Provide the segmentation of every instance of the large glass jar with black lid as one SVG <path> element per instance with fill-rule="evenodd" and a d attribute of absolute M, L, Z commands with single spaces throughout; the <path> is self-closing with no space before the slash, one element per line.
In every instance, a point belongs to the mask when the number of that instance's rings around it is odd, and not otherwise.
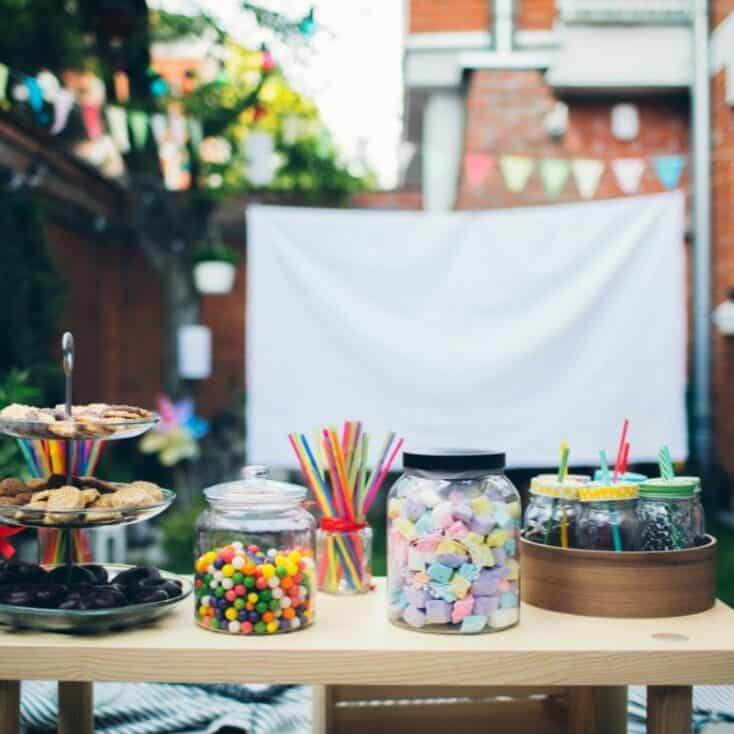
<path fill-rule="evenodd" d="M 397 625 L 416 630 L 464 634 L 498 631 L 515 625 L 519 620 L 519 542 L 521 509 L 519 492 L 504 473 L 505 453 L 479 450 L 428 450 L 403 452 L 404 473 L 393 486 L 388 496 L 388 617 Z"/>

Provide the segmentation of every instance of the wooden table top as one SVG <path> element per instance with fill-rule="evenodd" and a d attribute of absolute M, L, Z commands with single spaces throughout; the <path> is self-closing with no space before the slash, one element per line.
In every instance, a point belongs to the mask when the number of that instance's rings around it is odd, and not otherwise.
<path fill-rule="evenodd" d="M 360 597 L 337 597 L 320 594 L 317 599 L 316 622 L 310 629 L 283 635 L 249 637 L 208 632 L 193 624 L 193 600 L 186 600 L 167 617 L 150 626 L 129 631 L 89 636 L 13 631 L 0 631 L 0 680 L 215 682 L 256 682 L 361 685 L 509 685 L 734 684 L 734 610 L 720 602 L 708 612 L 679 618 L 634 620 L 596 618 L 559 614 L 524 604 L 519 626 L 503 632 L 471 636 L 428 634 L 399 629 L 387 622 L 384 580 L 377 579 L 377 591 Z"/>

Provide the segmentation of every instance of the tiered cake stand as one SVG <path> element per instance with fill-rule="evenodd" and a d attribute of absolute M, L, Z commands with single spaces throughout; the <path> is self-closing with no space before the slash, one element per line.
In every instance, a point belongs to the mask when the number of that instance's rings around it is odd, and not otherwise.
<path fill-rule="evenodd" d="M 70 632 L 98 632 L 141 625 L 163 616 L 171 607 L 186 598 L 193 591 L 190 580 L 162 572 L 163 578 L 178 579 L 182 585 L 182 595 L 162 601 L 101 609 L 79 610 L 50 609 L 0 604 L 0 624 L 29 629 Z M 113 509 L 97 508 L 46 511 L 46 510 L 0 504 L 0 523 L 18 526 L 58 530 L 62 535 L 62 545 L 65 549 L 65 564 L 70 578 L 75 560 L 73 550 L 73 534 L 79 531 L 114 525 L 127 525 L 151 519 L 168 508 L 175 499 L 175 493 L 163 488 L 161 501 L 139 506 Z M 100 435 L 93 424 L 74 424 L 72 416 L 72 384 L 74 340 L 68 331 L 62 339 L 63 364 L 66 381 L 66 417 L 74 426 L 72 436 L 62 439 L 44 422 L 0 420 L 0 434 L 22 439 L 66 441 L 66 480 L 72 485 L 73 457 L 80 441 L 91 439 L 116 440 L 137 437 L 153 427 L 159 420 L 157 414 L 144 420 L 128 420 L 104 424 L 104 435 Z M 114 576 L 131 567 L 119 564 L 105 566 L 109 577 L 114 583 Z"/>

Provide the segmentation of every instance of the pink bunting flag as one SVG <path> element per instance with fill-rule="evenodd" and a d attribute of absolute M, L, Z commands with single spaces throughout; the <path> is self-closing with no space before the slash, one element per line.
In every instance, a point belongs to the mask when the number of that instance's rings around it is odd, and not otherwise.
<path fill-rule="evenodd" d="M 74 104 L 75 100 L 74 94 L 69 90 L 63 87 L 58 90 L 54 99 L 54 120 L 50 132 L 55 135 L 61 133 L 64 129 L 67 123 L 69 115 Z"/>
<path fill-rule="evenodd" d="M 99 107 L 94 105 L 82 105 L 81 108 L 82 119 L 89 138 L 94 140 L 102 136 L 102 121 Z"/>
<path fill-rule="evenodd" d="M 475 187 L 482 183 L 489 173 L 494 164 L 494 160 L 489 154 L 481 153 L 467 153 L 464 157 L 464 175 L 469 185 Z"/>

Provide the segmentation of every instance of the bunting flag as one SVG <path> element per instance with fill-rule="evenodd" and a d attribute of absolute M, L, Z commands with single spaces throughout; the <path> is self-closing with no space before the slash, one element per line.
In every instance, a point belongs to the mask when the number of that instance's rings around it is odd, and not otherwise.
<path fill-rule="evenodd" d="M 6 98 L 6 91 L 9 74 L 9 70 L 8 66 L 3 63 L 0 63 L 0 101 L 5 100 Z"/>
<path fill-rule="evenodd" d="M 127 124 L 127 114 L 124 108 L 114 105 L 108 105 L 105 110 L 105 113 L 110 134 L 120 153 L 128 153 L 131 147 Z"/>
<path fill-rule="evenodd" d="M 166 115 L 160 113 L 151 114 L 150 124 L 156 144 L 160 147 L 165 140 L 168 129 L 168 119 Z"/>
<path fill-rule="evenodd" d="M 559 158 L 548 158 L 542 160 L 540 164 L 540 174 L 546 195 L 556 198 L 561 194 L 568 180 L 570 173 L 570 163 L 567 159 Z"/>
<path fill-rule="evenodd" d="M 464 176 L 470 187 L 476 187 L 484 181 L 492 168 L 494 164 L 494 160 L 489 154 L 483 153 L 465 153 L 464 160 Z"/>
<path fill-rule="evenodd" d="M 47 122 L 47 116 L 43 111 L 43 92 L 36 78 L 31 76 L 25 76 L 23 82 L 28 92 L 28 103 L 38 120 L 42 123 Z"/>
<path fill-rule="evenodd" d="M 512 193 L 521 193 L 526 187 L 530 176 L 534 168 L 534 163 L 533 159 L 523 156 L 506 155 L 501 157 L 500 162 L 500 168 L 506 186 Z"/>
<path fill-rule="evenodd" d="M 604 172 L 605 166 L 603 161 L 595 159 L 579 159 L 572 160 L 571 167 L 575 183 L 582 198 L 587 199 L 592 199 L 595 195 Z"/>
<path fill-rule="evenodd" d="M 686 157 L 683 155 L 665 155 L 652 158 L 653 168 L 657 177 L 661 183 L 668 191 L 677 188 L 683 171 L 686 165 Z"/>
<path fill-rule="evenodd" d="M 145 111 L 139 110 L 130 110 L 128 117 L 132 134 L 133 143 L 137 149 L 144 149 L 146 145 L 148 136 L 148 115 Z"/>
<path fill-rule="evenodd" d="M 623 193 L 628 194 L 634 194 L 638 192 L 645 168 L 645 160 L 637 158 L 614 159 L 611 164 L 613 173 L 616 181 Z"/>
<path fill-rule="evenodd" d="M 51 134 L 56 135 L 62 132 L 66 126 L 69 115 L 75 102 L 75 95 L 69 90 L 63 87 L 58 90 L 54 100 L 54 120 L 50 130 Z"/>
<path fill-rule="evenodd" d="M 89 139 L 95 140 L 102 135 L 102 121 L 99 107 L 95 105 L 86 104 L 81 106 L 81 113 L 83 122 Z"/>

